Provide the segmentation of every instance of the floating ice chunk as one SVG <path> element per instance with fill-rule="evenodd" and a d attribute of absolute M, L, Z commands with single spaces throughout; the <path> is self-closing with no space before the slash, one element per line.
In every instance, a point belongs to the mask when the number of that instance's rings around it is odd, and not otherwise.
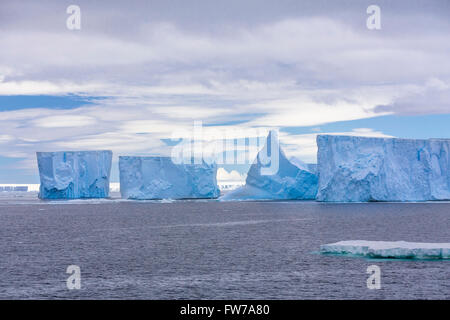
<path fill-rule="evenodd" d="M 275 131 L 271 131 L 267 138 L 266 144 L 263 149 L 259 152 L 256 159 L 249 169 L 246 180 L 246 184 L 242 187 L 227 193 L 220 199 L 224 201 L 257 200 L 262 200 L 315 199 L 317 191 L 318 178 L 315 172 L 315 166 L 306 164 L 295 158 L 288 160 L 283 151 L 279 145 L 277 136 Z M 263 169 L 267 167 L 261 161 L 262 155 L 270 155 L 271 160 L 278 159 L 278 170 L 272 174 L 263 174 Z M 272 152 L 278 152 L 278 156 L 272 157 Z"/>
<path fill-rule="evenodd" d="M 391 242 L 385 241 L 375 241 L 354 240 L 350 241 L 342 241 L 330 244 L 325 244 L 320 247 L 321 252 L 325 253 L 362 256 L 372 258 L 388 258 L 411 259 L 450 259 L 450 243 L 420 243 L 400 241 Z"/>
<path fill-rule="evenodd" d="M 220 194 L 216 179 L 217 167 L 215 164 L 210 165 L 204 162 L 201 164 L 175 164 L 170 157 L 119 157 L 120 181 L 120 186 L 122 198 L 143 200 L 160 199 L 217 198 Z"/>
<path fill-rule="evenodd" d="M 378 201 L 412 201 L 445 200 L 450 199 L 450 139 L 413 140 L 409 139 L 376 138 L 345 136 L 318 135 L 317 139 L 318 151 L 319 187 L 317 201 L 355 202 Z"/>
<path fill-rule="evenodd" d="M 92 198 L 104 198 L 109 196 L 109 182 L 112 159 L 112 151 L 79 151 L 77 152 L 37 152 L 37 158 L 41 184 L 40 187 L 39 198 L 44 199 L 69 199 Z"/>

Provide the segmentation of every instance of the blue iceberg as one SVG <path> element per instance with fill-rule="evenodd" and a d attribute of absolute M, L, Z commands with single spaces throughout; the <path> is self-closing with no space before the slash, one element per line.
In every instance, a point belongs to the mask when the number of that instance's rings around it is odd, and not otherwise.
<path fill-rule="evenodd" d="M 317 137 L 318 153 L 319 187 L 317 201 L 354 202 L 381 201 L 413 201 L 450 200 L 450 140 L 440 139 L 421 140 L 389 138 L 376 138 L 345 136 L 320 135 Z"/>
<path fill-rule="evenodd" d="M 92 198 L 104 198 L 109 196 L 109 183 L 112 160 L 112 151 L 79 151 L 77 152 L 37 152 L 37 158 L 41 184 L 40 187 L 39 198 L 44 199 L 69 199 Z"/>
<path fill-rule="evenodd" d="M 247 175 L 246 184 L 242 187 L 225 194 L 220 200 L 226 201 L 247 200 L 286 200 L 293 199 L 310 200 L 315 199 L 318 186 L 318 178 L 316 174 L 316 166 L 303 163 L 300 159 L 292 158 L 288 159 L 279 145 L 277 134 L 275 131 L 271 131 L 268 136 L 265 146 L 258 154 Z M 271 159 L 270 166 L 273 168 L 268 168 L 268 164 L 267 157 Z M 265 173 L 264 169 L 269 169 Z"/>
<path fill-rule="evenodd" d="M 422 243 L 399 241 L 376 241 L 354 240 L 349 240 L 323 245 L 319 248 L 322 253 L 357 256 L 361 256 L 371 258 L 387 258 L 410 259 L 450 259 L 450 243 Z"/>
<path fill-rule="evenodd" d="M 170 157 L 140 157 L 124 156 L 119 158 L 120 182 L 120 188 L 122 197 L 128 199 L 144 200 L 157 199 L 174 199 L 217 198 L 220 194 L 216 179 L 217 171 L 217 166 L 214 164 L 208 164 L 204 162 L 200 164 L 175 164 Z"/>

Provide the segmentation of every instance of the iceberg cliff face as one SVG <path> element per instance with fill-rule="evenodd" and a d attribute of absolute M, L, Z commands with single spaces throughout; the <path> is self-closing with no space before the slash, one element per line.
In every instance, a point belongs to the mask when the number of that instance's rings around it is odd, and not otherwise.
<path fill-rule="evenodd" d="M 400 241 L 391 242 L 383 241 L 349 240 L 351 241 L 342 241 L 321 246 L 321 252 L 325 253 L 362 256 L 372 258 L 388 258 L 411 259 L 450 259 L 450 243 L 419 243 Z"/>
<path fill-rule="evenodd" d="M 220 194 L 216 179 L 217 169 L 216 164 L 210 165 L 203 162 L 202 164 L 174 164 L 170 157 L 119 157 L 120 181 L 120 185 L 121 193 L 123 198 L 140 200 L 153 199 L 172 199 L 217 198 Z"/>
<path fill-rule="evenodd" d="M 317 200 L 322 201 L 353 202 L 380 201 L 411 201 L 450 200 L 450 140 L 439 139 L 421 140 L 386 138 L 375 138 L 344 136 L 319 135 L 317 138 L 318 152 L 319 187 Z"/>
<path fill-rule="evenodd" d="M 255 161 L 251 166 L 247 175 L 246 185 L 224 195 L 221 199 L 225 201 L 242 200 L 262 200 L 315 199 L 317 191 L 318 179 L 315 173 L 315 166 L 306 164 L 295 158 L 288 160 L 283 151 L 279 145 L 277 136 L 275 131 L 271 131 L 268 136 L 266 144 L 263 149 L 259 152 Z M 276 161 L 278 170 L 268 170 L 264 173 L 265 166 L 261 160 L 270 154 L 271 162 Z M 274 167 L 273 162 L 269 166 Z"/>
<path fill-rule="evenodd" d="M 80 151 L 78 152 L 37 152 L 37 158 L 41 184 L 39 194 L 39 198 L 44 199 L 69 199 L 92 198 L 104 198 L 109 196 L 109 182 L 112 159 L 112 151 Z"/>

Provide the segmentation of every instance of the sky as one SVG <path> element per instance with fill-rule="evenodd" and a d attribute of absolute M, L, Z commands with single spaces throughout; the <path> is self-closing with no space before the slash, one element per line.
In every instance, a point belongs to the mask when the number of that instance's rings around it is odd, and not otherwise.
<path fill-rule="evenodd" d="M 316 162 L 315 136 L 323 133 L 406 138 L 450 138 L 450 0 L 368 1 L 238 0 L 92 1 L 23 1 L 3 0 L 0 6 L 0 183 L 39 183 L 35 152 L 43 151 L 111 149 L 114 153 L 112 181 L 118 181 L 117 160 L 118 155 L 170 155 L 174 143 L 169 143 L 177 132 L 192 130 L 194 122 L 202 121 L 207 136 L 210 130 L 234 131 L 238 135 L 255 128 L 278 129 L 281 145 L 289 156 L 296 156 L 307 162 Z M 68 5 L 77 4 L 81 10 L 81 30 L 69 30 L 66 25 Z M 374 4 L 380 6 L 381 30 L 367 29 L 367 7 Z M 244 175 L 248 166 L 224 165 L 228 171 L 235 169 Z"/>

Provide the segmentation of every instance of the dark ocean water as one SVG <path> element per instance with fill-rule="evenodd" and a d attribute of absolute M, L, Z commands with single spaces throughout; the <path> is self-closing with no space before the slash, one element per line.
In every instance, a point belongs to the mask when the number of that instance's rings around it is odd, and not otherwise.
<path fill-rule="evenodd" d="M 252 202 L 232 203 L 183 201 L 168 203 L 105 201 L 64 202 L 50 203 L 20 199 L 6 200 L 2 198 L 0 204 L 0 299 L 50 299 L 54 298 L 89 299 L 308 299 L 450 299 L 450 261 L 371 260 L 318 254 L 319 245 L 342 240 L 398 240 L 428 242 L 450 242 L 450 203 L 418 203 L 402 204 L 380 203 L 356 204 L 327 204 L 311 202 Z M 68 290 L 66 286 L 66 267 L 77 264 L 81 269 L 81 290 Z M 381 290 L 368 290 L 366 268 L 374 263 L 381 268 Z"/>

